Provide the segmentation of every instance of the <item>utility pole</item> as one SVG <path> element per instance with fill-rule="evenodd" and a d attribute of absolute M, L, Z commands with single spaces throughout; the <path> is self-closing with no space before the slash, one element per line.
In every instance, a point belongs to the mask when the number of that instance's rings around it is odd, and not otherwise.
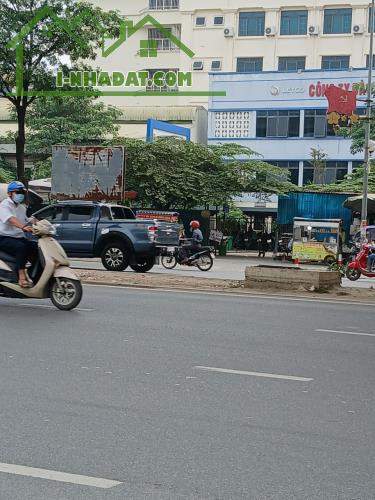
<path fill-rule="evenodd" d="M 369 63 L 368 82 L 367 91 L 366 110 L 365 133 L 365 147 L 364 166 L 363 191 L 361 225 L 361 235 L 362 243 L 364 243 L 366 236 L 367 217 L 368 215 L 367 211 L 368 199 L 368 180 L 371 164 L 370 149 L 371 127 L 372 101 L 372 74 L 373 66 L 374 44 L 374 14 L 375 0 L 372 0 L 370 16 L 370 40 Z"/>

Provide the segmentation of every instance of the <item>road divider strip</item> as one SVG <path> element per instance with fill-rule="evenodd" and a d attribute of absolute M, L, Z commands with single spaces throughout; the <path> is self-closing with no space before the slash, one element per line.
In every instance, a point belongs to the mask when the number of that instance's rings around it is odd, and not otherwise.
<path fill-rule="evenodd" d="M 341 334 L 359 336 L 364 336 L 375 337 L 375 334 L 359 332 L 347 331 L 332 330 L 322 329 L 318 329 L 314 330 L 317 332 L 328 333 Z"/>
<path fill-rule="evenodd" d="M 296 376 L 284 375 L 267 373 L 248 371 L 236 370 L 220 368 L 213 367 L 199 366 L 195 366 L 194 369 L 202 371 L 211 372 L 230 374 L 250 376 L 262 378 L 274 379 L 283 380 L 305 382 L 310 382 L 314 380 L 313 378 L 309 378 Z"/>
<path fill-rule="evenodd" d="M 0 463 L 0 472 L 9 474 L 42 479 L 73 484 L 105 489 L 109 489 L 124 483 L 121 482 L 107 479 L 75 474 L 61 472 L 52 470 L 42 469 L 19 465 L 12 464 Z"/>

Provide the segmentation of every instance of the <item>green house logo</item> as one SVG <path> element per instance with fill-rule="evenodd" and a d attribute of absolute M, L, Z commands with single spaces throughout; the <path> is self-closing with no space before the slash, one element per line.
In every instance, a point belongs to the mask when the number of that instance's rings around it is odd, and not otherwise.
<path fill-rule="evenodd" d="M 193 72 L 156 71 L 152 76 L 146 71 L 124 73 L 120 71 L 107 72 L 81 71 L 72 71 L 67 75 L 58 70 L 56 77 L 56 86 L 58 90 L 42 91 L 25 90 L 23 86 L 24 76 L 24 40 L 34 29 L 41 22 L 48 17 L 70 36 L 77 44 L 83 47 L 87 46 L 86 41 L 75 33 L 74 26 L 61 19 L 50 7 L 46 6 L 39 10 L 33 19 L 23 27 L 21 31 L 12 39 L 8 42 L 7 47 L 16 51 L 16 90 L 11 94 L 18 97 L 27 96 L 33 97 L 70 95 L 82 96 L 156 96 L 154 92 L 145 91 L 143 87 L 154 86 L 161 89 L 156 94 L 162 96 L 225 96 L 226 92 L 220 92 L 180 90 L 181 87 L 192 87 Z M 135 24 L 131 21 L 124 20 L 120 26 L 118 40 L 113 40 L 108 36 L 104 36 L 102 42 L 102 58 L 108 58 L 124 45 L 126 51 L 126 42 L 140 30 L 146 26 L 151 26 L 155 28 L 178 49 L 191 59 L 195 56 L 194 52 L 177 37 L 150 15 L 147 15 Z M 158 58 L 158 40 L 140 40 L 139 53 L 140 58 Z M 112 89 L 103 91 L 93 89 L 93 87 L 104 87 Z M 63 87 L 73 88 L 76 90 L 67 90 Z M 111 42 L 106 46 L 107 41 Z M 46 32 L 48 37 L 48 27 Z"/>

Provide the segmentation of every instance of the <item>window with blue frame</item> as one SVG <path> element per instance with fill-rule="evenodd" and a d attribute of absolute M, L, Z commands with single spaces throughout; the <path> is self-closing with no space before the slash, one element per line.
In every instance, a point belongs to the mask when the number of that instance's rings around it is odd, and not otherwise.
<path fill-rule="evenodd" d="M 239 36 L 264 36 L 265 26 L 265 13 L 261 11 L 254 12 L 241 12 L 239 18 Z"/>
<path fill-rule="evenodd" d="M 263 70 L 263 58 L 261 57 L 250 57 L 248 58 L 237 58 L 237 72 L 244 73 L 251 73 L 262 72 Z"/>
<path fill-rule="evenodd" d="M 366 67 L 368 70 L 369 66 L 369 56 L 367 53 L 366 58 Z M 373 58 L 372 67 L 375 68 L 375 55 L 373 55 Z"/>
<path fill-rule="evenodd" d="M 299 161 L 268 161 L 267 163 L 283 168 L 288 169 L 290 174 L 290 182 L 298 186 L 299 182 Z"/>
<path fill-rule="evenodd" d="M 370 6 L 368 14 L 369 17 L 368 22 L 368 32 L 372 33 L 371 32 L 371 10 L 372 10 Z M 374 15 L 373 24 L 373 31 L 375 31 L 375 17 Z"/>
<path fill-rule="evenodd" d="M 308 14 L 308 10 L 292 10 L 290 11 L 281 11 L 281 18 L 280 35 L 307 35 Z"/>
<path fill-rule="evenodd" d="M 322 56 L 322 63 L 321 68 L 325 70 L 332 70 L 349 69 L 350 61 L 350 56 Z"/>
<path fill-rule="evenodd" d="M 294 137 L 299 137 L 300 123 L 300 111 L 296 110 L 269 110 L 265 111 L 257 111 L 256 116 L 256 138 L 275 137 L 283 138 Z"/>
<path fill-rule="evenodd" d="M 311 161 L 304 161 L 303 181 L 303 185 L 314 183 L 315 184 L 327 184 L 334 183 L 340 180 L 344 179 L 348 172 L 348 161 L 326 161 L 325 167 L 323 171 L 316 171 Z"/>
<path fill-rule="evenodd" d="M 339 8 L 337 9 L 324 9 L 324 23 L 323 34 L 330 34 L 351 33 L 352 25 L 352 8 Z"/>
<path fill-rule="evenodd" d="M 278 69 L 279 71 L 288 72 L 292 72 L 305 69 L 305 64 L 306 58 L 304 57 L 279 57 Z"/>

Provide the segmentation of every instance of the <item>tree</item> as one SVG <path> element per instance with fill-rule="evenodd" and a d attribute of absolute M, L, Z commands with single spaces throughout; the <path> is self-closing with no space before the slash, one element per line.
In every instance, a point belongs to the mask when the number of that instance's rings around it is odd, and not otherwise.
<path fill-rule="evenodd" d="M 111 106 L 107 107 L 103 102 L 99 102 L 96 97 L 62 96 L 55 97 L 43 97 L 37 100 L 30 106 L 26 121 L 27 129 L 27 151 L 34 156 L 36 168 L 33 174 L 33 178 L 51 177 L 51 147 L 56 144 L 79 145 L 87 145 L 91 144 L 100 145 L 110 137 L 112 141 L 117 135 L 119 128 L 117 121 L 121 115 L 121 111 Z"/>
<path fill-rule="evenodd" d="M 86 43 L 81 44 L 76 42 L 69 33 L 49 17 L 41 20 L 34 28 L 22 41 L 24 47 L 23 88 L 24 92 L 54 90 L 53 68 L 60 65 L 60 56 L 69 55 L 73 64 L 78 65 L 80 60 L 95 60 L 97 53 L 101 46 L 103 36 L 106 32 L 117 37 L 121 19 L 115 11 L 106 13 L 101 9 L 85 2 L 78 2 L 74 0 L 48 0 L 48 6 L 58 18 L 66 23 L 74 34 Z M 27 23 L 32 22 L 40 11 L 47 3 L 43 0 L 0 0 L 0 95 L 4 95 L 15 108 L 18 124 L 18 129 L 15 139 L 16 143 L 17 175 L 20 180 L 25 180 L 24 154 L 25 150 L 25 127 L 28 109 L 37 97 L 29 96 L 22 94 L 16 96 L 16 63 L 15 50 L 7 47 L 8 42 L 18 35 Z"/>
<path fill-rule="evenodd" d="M 161 138 L 150 144 L 134 139 L 117 139 L 114 144 L 121 143 L 126 147 L 127 157 L 126 187 L 139 193 L 139 202 L 145 207 L 164 209 L 187 209 L 207 205 L 221 205 L 229 202 L 231 198 L 244 192 L 252 192 L 256 191 L 276 193 L 285 193 L 295 188 L 288 180 L 288 171 L 268 164 L 258 159 L 254 159 L 255 153 L 247 148 L 234 144 L 215 146 L 207 146 L 169 137 Z"/>
<path fill-rule="evenodd" d="M 326 168 L 326 160 L 328 155 L 323 152 L 320 148 L 311 148 L 311 154 L 310 152 L 311 159 L 310 163 L 313 167 L 314 170 L 313 175 L 313 184 L 323 184 L 325 180 Z"/>

